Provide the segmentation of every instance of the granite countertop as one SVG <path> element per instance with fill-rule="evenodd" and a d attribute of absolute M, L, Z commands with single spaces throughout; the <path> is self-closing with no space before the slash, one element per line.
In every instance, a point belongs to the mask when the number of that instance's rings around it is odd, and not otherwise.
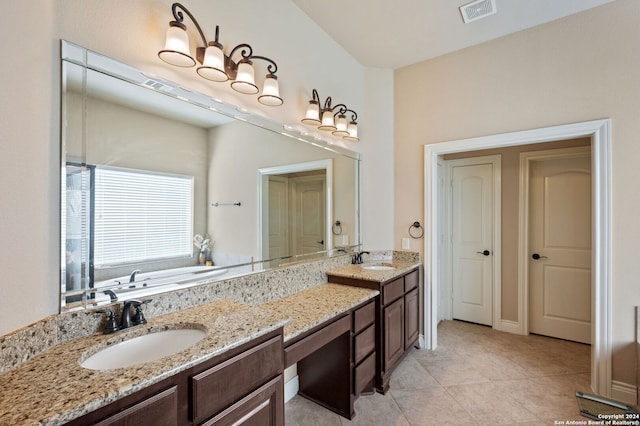
<path fill-rule="evenodd" d="M 110 335 L 96 334 L 62 343 L 0 376 L 0 425 L 60 425 L 178 373 L 226 351 L 283 326 L 285 342 L 318 325 L 376 296 L 379 291 L 334 284 L 324 284 L 256 307 L 233 301 L 221 300 L 150 319 L 146 325 Z M 205 337 L 192 347 L 173 355 L 139 365 L 115 370 L 98 371 L 81 368 L 78 364 L 108 344 L 156 331 L 180 328 L 197 328 L 206 331 Z"/>
<path fill-rule="evenodd" d="M 327 271 L 327 275 L 376 282 L 385 282 L 402 275 L 421 264 L 419 261 L 394 259 L 392 260 L 377 260 L 367 261 L 360 265 L 356 264 L 352 264 L 331 270 Z M 363 269 L 362 266 L 377 265 L 390 266 L 394 268 L 389 270 L 371 270 Z"/>
<path fill-rule="evenodd" d="M 234 301 L 221 300 L 150 319 L 146 325 L 110 335 L 97 334 L 60 344 L 0 376 L 0 425 L 59 425 L 78 417 L 178 373 L 252 339 L 281 327 L 289 320 L 289 316 L 258 307 L 253 307 Z M 195 345 L 179 353 L 140 365 L 115 370 L 99 371 L 82 368 L 79 363 L 95 352 L 95 346 L 110 340 L 123 340 L 152 331 L 159 331 L 178 328 L 198 328 L 206 331 L 205 337 Z"/>
<path fill-rule="evenodd" d="M 379 294 L 378 290 L 373 290 L 337 284 L 325 284 L 261 305 L 271 311 L 291 317 L 291 321 L 284 325 L 284 342 L 288 341 L 334 317 L 341 314 Z"/>

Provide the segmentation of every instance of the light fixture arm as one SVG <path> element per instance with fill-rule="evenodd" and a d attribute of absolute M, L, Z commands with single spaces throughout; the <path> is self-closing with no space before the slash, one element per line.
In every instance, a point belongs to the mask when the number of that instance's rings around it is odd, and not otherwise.
<path fill-rule="evenodd" d="M 320 103 L 320 98 L 318 93 L 316 89 L 313 89 L 312 92 L 312 101 L 313 101 L 317 102 L 318 106 Z"/>
<path fill-rule="evenodd" d="M 203 41 L 204 46 L 209 45 L 199 24 L 193 15 L 182 4 L 175 2 L 172 6 L 172 11 L 175 21 L 171 21 L 170 24 L 172 26 L 177 26 L 186 31 L 186 27 L 183 23 L 184 19 L 183 11 L 187 14 L 197 29 Z M 216 26 L 216 43 L 218 39 L 218 26 Z M 181 12 L 178 8 L 183 10 Z"/>
<path fill-rule="evenodd" d="M 251 55 L 250 59 L 258 59 L 263 60 L 269 63 L 270 64 L 267 66 L 267 70 L 271 76 L 276 74 L 278 68 L 276 62 L 266 57 L 260 56 L 255 56 Z"/>
<path fill-rule="evenodd" d="M 358 117 L 356 112 L 350 109 L 346 109 L 341 113 L 346 114 L 347 112 L 351 112 L 352 114 L 351 119 L 352 117 L 351 121 L 356 122 Z"/>
<path fill-rule="evenodd" d="M 339 114 L 344 114 L 347 110 L 347 106 L 344 104 L 338 104 L 331 108 L 331 111 L 336 110 L 334 109 L 339 108 L 337 112 L 334 113 L 334 117 Z"/>
<path fill-rule="evenodd" d="M 332 111 L 333 109 L 331 106 L 332 99 L 330 96 L 326 98 L 324 105 L 323 111 L 327 111 L 328 110 Z"/>
<path fill-rule="evenodd" d="M 276 62 L 268 58 L 263 56 L 253 55 L 253 48 L 248 44 L 244 43 L 238 45 L 234 47 L 228 56 L 230 62 L 236 64 L 232 59 L 234 54 L 239 50 L 241 55 L 243 59 L 247 60 L 258 59 L 263 60 L 269 63 L 267 67 L 268 72 L 272 75 L 276 73 L 278 68 Z"/>

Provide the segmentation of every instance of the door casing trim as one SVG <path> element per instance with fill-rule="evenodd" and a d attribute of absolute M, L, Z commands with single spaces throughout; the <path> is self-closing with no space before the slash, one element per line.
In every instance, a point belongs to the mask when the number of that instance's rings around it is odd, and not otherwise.
<path fill-rule="evenodd" d="M 424 327 L 426 348 L 434 349 L 437 347 L 438 255 L 437 233 L 438 211 L 437 159 L 440 155 L 451 153 L 538 143 L 586 137 L 591 138 L 593 192 L 592 267 L 592 311 L 591 386 L 593 391 L 605 397 L 610 397 L 612 384 L 611 371 L 612 338 L 611 285 L 611 190 L 612 179 L 611 156 L 611 119 L 595 120 L 481 137 L 424 145 L 424 207 L 425 217 L 424 262 L 425 266 L 424 283 Z"/>

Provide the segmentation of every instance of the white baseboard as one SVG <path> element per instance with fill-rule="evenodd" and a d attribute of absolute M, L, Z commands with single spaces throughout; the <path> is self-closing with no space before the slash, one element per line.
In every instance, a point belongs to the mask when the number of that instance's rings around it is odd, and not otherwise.
<path fill-rule="evenodd" d="M 637 402 L 637 389 L 635 385 L 628 384 L 623 382 L 616 381 L 612 381 L 611 394 L 611 399 L 622 402 L 629 405 L 636 406 Z"/>
<path fill-rule="evenodd" d="M 425 338 L 423 334 L 421 334 L 420 333 L 418 342 L 420 349 L 424 349 L 426 347 L 425 342 Z"/>
<path fill-rule="evenodd" d="M 296 376 L 289 380 L 284 386 L 284 393 L 285 403 L 289 401 L 291 399 L 298 393 L 299 389 L 299 380 L 297 374 Z"/>
<path fill-rule="evenodd" d="M 515 321 L 506 320 L 502 319 L 499 324 L 495 325 L 494 329 L 505 332 L 522 335 L 523 334 L 521 324 Z"/>

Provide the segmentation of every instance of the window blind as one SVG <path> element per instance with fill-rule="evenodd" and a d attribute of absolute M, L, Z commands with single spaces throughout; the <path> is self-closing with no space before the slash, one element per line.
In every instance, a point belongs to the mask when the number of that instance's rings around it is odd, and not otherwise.
<path fill-rule="evenodd" d="M 193 177 L 127 169 L 96 167 L 95 184 L 95 202 L 94 267 L 192 256 Z"/>

